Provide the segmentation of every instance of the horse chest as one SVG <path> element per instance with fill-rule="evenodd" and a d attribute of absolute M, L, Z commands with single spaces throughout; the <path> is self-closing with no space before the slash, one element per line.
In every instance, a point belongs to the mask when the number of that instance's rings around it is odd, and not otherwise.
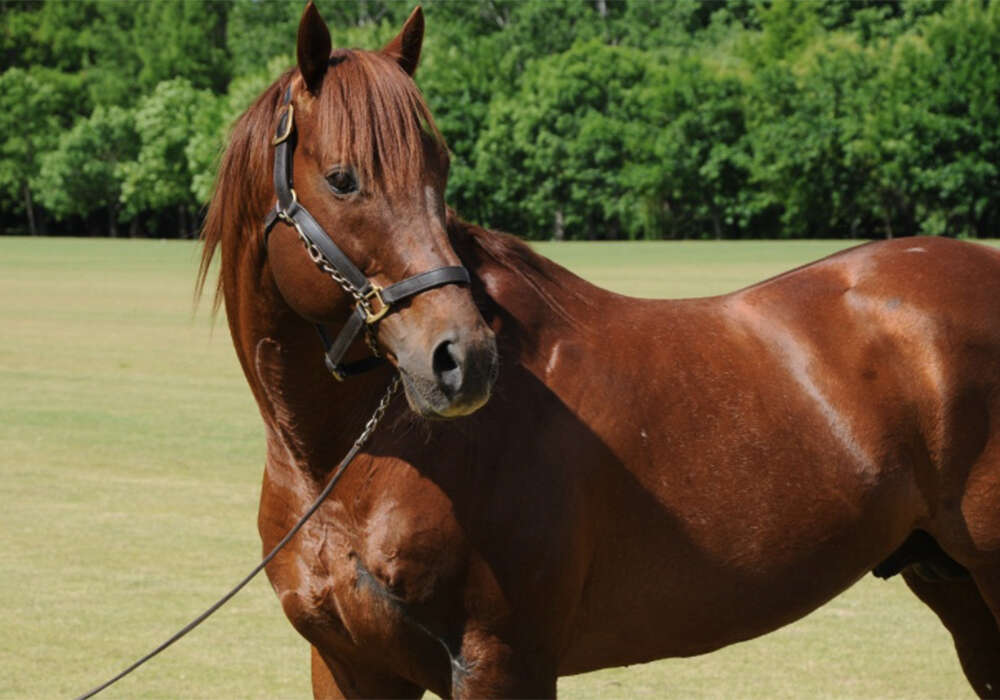
<path fill-rule="evenodd" d="M 369 503 L 353 503 L 351 509 L 336 500 L 325 504 L 299 535 L 275 572 L 268 571 L 287 615 L 303 635 L 319 648 L 346 645 L 383 649 L 431 643 L 437 649 L 446 635 L 447 615 L 442 618 L 441 608 L 457 598 L 454 588 L 465 563 L 467 549 L 463 534 L 447 508 L 427 502 L 441 496 L 432 494 L 405 500 L 394 497 L 392 491 L 371 490 L 378 496 Z"/>
<path fill-rule="evenodd" d="M 350 538 L 352 546 L 346 556 L 354 562 L 355 584 L 375 586 L 377 595 L 385 595 L 408 605 L 418 605 L 430 601 L 443 585 L 454 577 L 461 567 L 465 546 L 463 534 L 448 508 L 427 504 L 414 503 L 414 499 L 403 500 L 387 495 L 377 501 Z"/>

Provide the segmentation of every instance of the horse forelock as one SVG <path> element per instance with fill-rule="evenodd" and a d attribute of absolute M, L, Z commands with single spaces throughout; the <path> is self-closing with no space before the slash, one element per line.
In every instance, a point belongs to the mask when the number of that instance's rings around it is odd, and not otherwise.
<path fill-rule="evenodd" d="M 416 182 L 427 165 L 424 146 L 426 140 L 446 154 L 444 141 L 419 90 L 410 78 L 391 57 L 375 52 L 351 50 L 334 51 L 330 66 L 317 99 L 316 130 L 322 137 L 318 146 L 330 155 L 334 154 L 356 170 L 366 186 L 387 191 L 403 190 Z"/>
<path fill-rule="evenodd" d="M 356 50 L 336 50 L 331 57 L 330 66 L 310 115 L 315 120 L 312 131 L 323 136 L 312 148 L 321 155 L 335 152 L 343 164 L 352 166 L 367 187 L 390 192 L 412 187 L 427 166 L 424 142 L 428 139 L 443 155 L 447 153 L 443 139 L 418 88 L 393 59 L 380 53 Z M 201 295 L 216 248 L 230 243 L 250 246 L 248 252 L 260 260 L 262 237 L 252 234 L 261 229 L 266 212 L 274 203 L 271 183 L 273 151 L 270 144 L 285 90 L 299 72 L 292 68 L 266 89 L 233 125 L 230 139 L 222 157 L 202 233 L 204 245 L 195 294 Z M 223 280 L 220 275 L 213 309 L 219 308 Z M 296 123 L 308 117 L 296 112 Z M 262 190 L 271 194 L 261 198 Z"/>

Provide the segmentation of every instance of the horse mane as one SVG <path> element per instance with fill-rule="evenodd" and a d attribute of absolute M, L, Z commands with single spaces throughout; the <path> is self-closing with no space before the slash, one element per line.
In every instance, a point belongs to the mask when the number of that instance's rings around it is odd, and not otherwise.
<path fill-rule="evenodd" d="M 471 257 L 478 260 L 482 254 L 494 264 L 504 269 L 518 280 L 520 288 L 533 290 L 538 300 L 572 326 L 579 327 L 585 325 L 578 322 L 574 314 L 560 299 L 572 298 L 586 306 L 592 306 L 595 287 L 572 272 L 534 251 L 527 243 L 513 235 L 483 228 L 466 222 L 449 207 L 447 213 L 447 230 L 452 240 L 461 246 L 462 242 L 470 243 L 476 251 Z M 478 274 L 480 266 L 470 261 L 469 266 L 474 275 Z"/>
<path fill-rule="evenodd" d="M 202 294 L 215 252 L 226 237 L 238 236 L 254 222 L 262 221 L 267 204 L 260 201 L 256 194 L 271 175 L 271 167 L 264 161 L 271 156 L 270 142 L 282 94 L 292 79 L 295 69 L 290 69 L 269 86 L 233 124 L 228 144 L 221 157 L 212 195 L 201 232 L 203 248 L 196 284 L 196 299 Z M 217 311 L 221 303 L 222 279 L 221 274 L 217 281 L 212 312 Z"/>
<path fill-rule="evenodd" d="M 420 91 L 394 59 L 381 53 L 356 50 L 336 50 L 330 58 L 330 65 L 315 103 L 315 131 L 325 137 L 310 145 L 320 158 L 326 149 L 353 167 L 366 188 L 399 189 L 414 181 L 427 166 L 424 145 L 427 138 L 446 156 L 447 149 Z M 204 245 L 196 285 L 196 298 L 202 293 L 215 251 L 221 245 L 225 248 L 249 232 L 262 231 L 263 219 L 275 200 L 260 195 L 271 190 L 273 149 L 271 141 L 285 91 L 299 73 L 293 67 L 269 86 L 234 124 L 228 144 L 222 157 L 202 231 Z M 262 235 L 244 242 L 259 263 L 263 256 Z M 220 274 L 216 289 L 213 311 L 221 304 L 223 278 Z"/>

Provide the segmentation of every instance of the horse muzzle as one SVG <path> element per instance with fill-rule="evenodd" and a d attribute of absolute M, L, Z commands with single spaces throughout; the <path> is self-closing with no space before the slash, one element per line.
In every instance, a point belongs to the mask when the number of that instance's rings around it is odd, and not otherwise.
<path fill-rule="evenodd" d="M 468 333 L 454 328 L 445 332 L 432 341 L 430 353 L 408 353 L 396 358 L 407 399 L 412 409 L 423 417 L 438 418 L 452 418 L 470 414 L 484 405 L 489 398 L 498 373 L 498 355 L 493 332 L 484 326 Z"/>

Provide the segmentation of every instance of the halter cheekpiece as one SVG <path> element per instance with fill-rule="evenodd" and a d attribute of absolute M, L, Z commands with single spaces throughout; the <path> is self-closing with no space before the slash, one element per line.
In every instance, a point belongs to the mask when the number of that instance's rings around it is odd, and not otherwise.
<path fill-rule="evenodd" d="M 277 204 L 265 219 L 265 238 L 279 221 L 295 228 L 314 262 L 330 274 L 356 301 L 353 311 L 337 337 L 331 342 L 323 326 L 316 326 L 325 350 L 325 363 L 332 375 L 339 380 L 373 369 L 385 361 L 377 353 L 374 342 L 368 342 L 374 356 L 352 363 L 342 364 L 343 357 L 363 329 L 371 330 L 390 310 L 393 304 L 427 290 L 448 284 L 467 284 L 471 281 L 468 272 L 463 266 L 445 266 L 415 275 L 383 288 L 372 282 L 346 256 L 298 199 L 293 186 L 293 157 L 295 142 L 294 112 L 290 85 L 285 91 L 281 112 L 272 143 L 275 147 L 273 175 Z"/>

